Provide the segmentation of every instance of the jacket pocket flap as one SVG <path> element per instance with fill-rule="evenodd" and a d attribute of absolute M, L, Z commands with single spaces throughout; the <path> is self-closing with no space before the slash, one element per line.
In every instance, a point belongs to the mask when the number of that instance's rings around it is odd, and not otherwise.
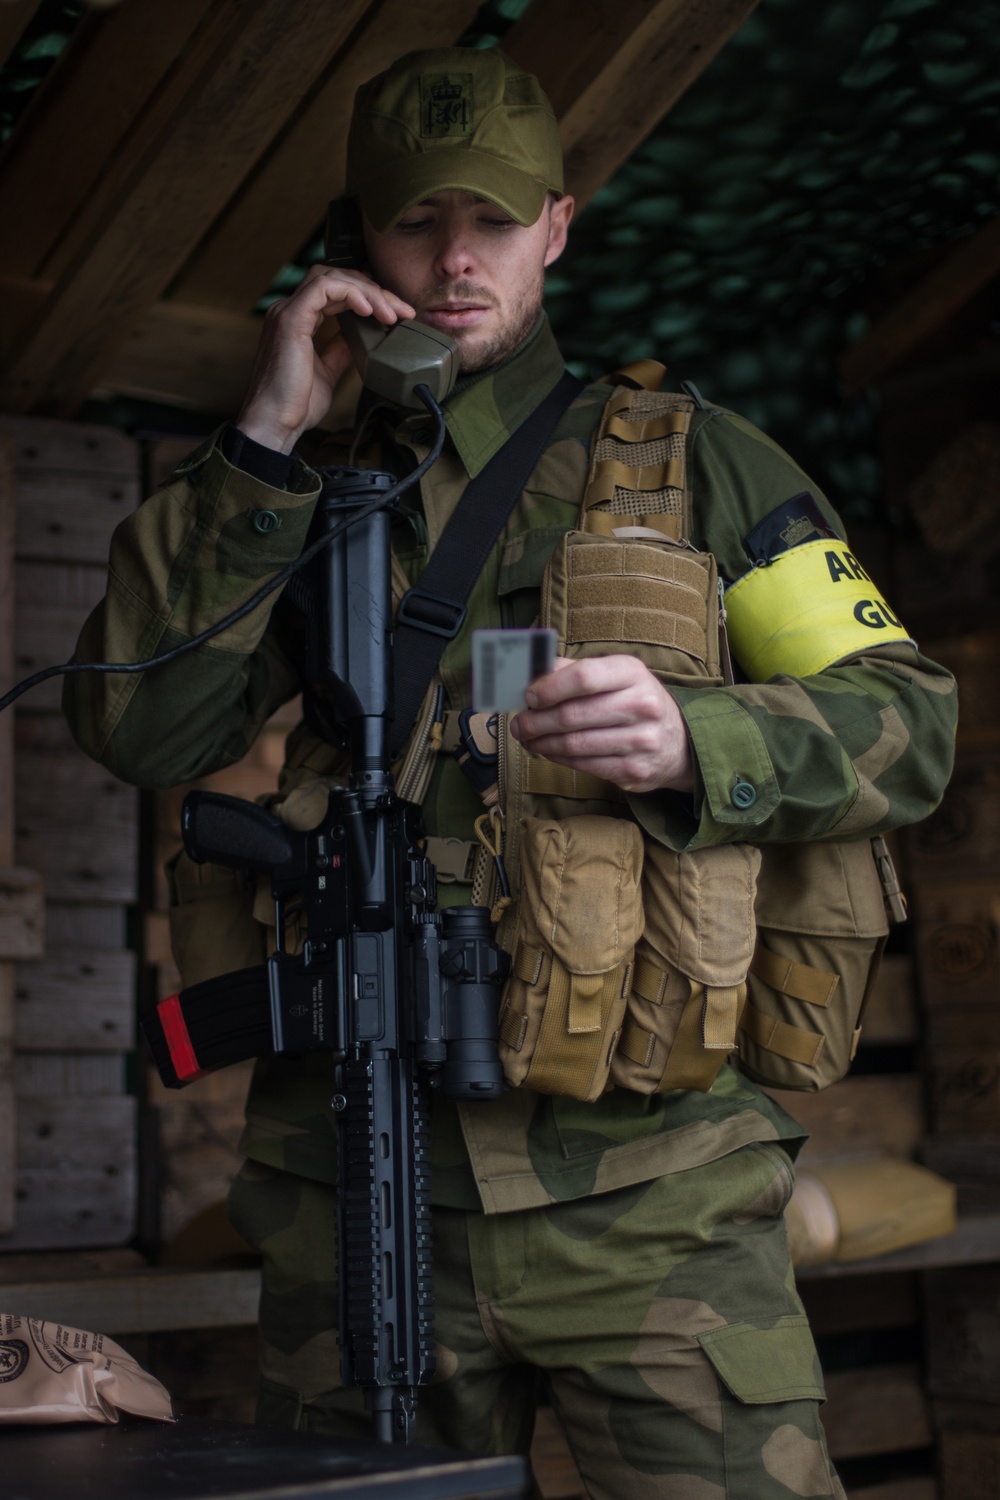
<path fill-rule="evenodd" d="M 826 1400 L 821 1371 L 806 1316 L 790 1315 L 781 1318 L 770 1328 L 759 1328 L 747 1323 L 736 1323 L 698 1335 L 699 1342 L 725 1386 L 736 1399 L 745 1404 L 762 1404 L 802 1399 Z"/>

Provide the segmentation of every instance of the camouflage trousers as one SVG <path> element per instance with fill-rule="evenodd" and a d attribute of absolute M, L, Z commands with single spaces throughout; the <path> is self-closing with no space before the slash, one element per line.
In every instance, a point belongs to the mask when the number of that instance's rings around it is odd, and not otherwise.
<path fill-rule="evenodd" d="M 782 1215 L 793 1181 L 789 1157 L 774 1144 L 752 1144 L 709 1165 L 584 1199 L 501 1215 L 435 1208 L 434 1281 L 438 1375 L 419 1398 L 418 1441 L 486 1453 L 528 1451 L 538 1394 L 547 1393 L 564 1428 L 592 1500 L 787 1500 L 791 1497 L 845 1497 L 829 1461 L 818 1412 L 823 1390 L 815 1347 L 794 1285 Z M 234 1181 L 229 1204 L 233 1224 L 264 1255 L 260 1322 L 262 1381 L 258 1418 L 261 1423 L 354 1437 L 371 1435 L 359 1392 L 338 1389 L 335 1192 L 328 1186 L 247 1161 Z"/>

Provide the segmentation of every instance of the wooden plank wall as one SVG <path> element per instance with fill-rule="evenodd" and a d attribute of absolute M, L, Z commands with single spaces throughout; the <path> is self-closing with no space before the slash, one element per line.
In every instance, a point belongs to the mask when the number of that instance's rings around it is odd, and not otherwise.
<path fill-rule="evenodd" d="M 960 716 L 954 776 L 938 811 L 905 834 L 905 848 L 922 1042 L 922 1079 L 928 1115 L 920 1159 L 957 1185 L 960 1214 L 996 1214 L 1000 1208 L 1000 773 L 1000 707 L 995 690 L 999 646 L 995 576 L 995 455 L 1000 449 L 1000 365 L 989 329 L 996 303 L 996 288 L 979 291 L 997 267 L 997 225 L 991 222 L 879 321 L 845 377 L 870 378 L 892 361 L 897 367 L 879 389 L 887 503 L 909 522 L 895 531 L 886 553 L 884 588 L 925 653 L 952 669 L 958 679 Z M 1000 1236 L 993 1236 L 993 1263 L 954 1266 L 926 1273 L 923 1286 L 924 1380 L 936 1449 L 940 1500 L 986 1500 L 1000 1492 Z M 903 326 L 918 297 L 932 297 L 933 329 L 916 351 Z"/>
<path fill-rule="evenodd" d="M 134 1235 L 136 1202 L 136 1100 L 126 1092 L 125 1061 L 134 1043 L 135 956 L 126 945 L 126 915 L 137 899 L 138 797 L 77 750 L 58 711 L 60 681 L 34 689 L 19 702 L 14 719 L 15 860 L 44 876 L 46 895 L 46 957 L 17 967 L 15 994 L 16 1202 L 13 1228 L 0 1234 L 0 1251 L 123 1244 Z M 85 615 L 103 592 L 109 537 L 114 525 L 139 501 L 139 444 L 112 429 L 29 418 L 1 418 L 0 435 L 12 453 L 16 517 L 14 674 L 19 679 L 47 664 L 68 660 Z"/>

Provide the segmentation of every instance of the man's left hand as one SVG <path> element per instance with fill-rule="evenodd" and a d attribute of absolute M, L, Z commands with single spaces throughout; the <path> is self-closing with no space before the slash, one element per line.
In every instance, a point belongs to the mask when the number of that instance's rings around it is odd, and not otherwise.
<path fill-rule="evenodd" d="M 641 793 L 663 788 L 690 791 L 693 787 L 691 749 L 684 721 L 676 701 L 640 660 L 627 654 L 577 659 L 559 658 L 554 671 L 532 683 L 526 694 L 527 707 L 511 721 L 511 731 L 527 750 L 562 765 L 611 781 L 626 791 Z"/>

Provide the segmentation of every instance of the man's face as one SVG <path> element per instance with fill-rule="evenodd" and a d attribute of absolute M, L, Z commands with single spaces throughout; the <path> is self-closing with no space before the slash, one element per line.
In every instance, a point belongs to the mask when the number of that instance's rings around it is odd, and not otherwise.
<path fill-rule="evenodd" d="M 489 368 L 511 355 L 530 332 L 542 307 L 544 267 L 555 260 L 563 249 L 574 200 L 568 197 L 548 202 L 534 225 L 522 226 L 494 204 L 463 191 L 448 190 L 435 194 L 406 212 L 393 228 L 379 233 L 365 220 L 365 236 L 372 278 L 413 305 L 420 320 L 449 334 L 458 344 L 460 371 L 469 373 Z"/>

